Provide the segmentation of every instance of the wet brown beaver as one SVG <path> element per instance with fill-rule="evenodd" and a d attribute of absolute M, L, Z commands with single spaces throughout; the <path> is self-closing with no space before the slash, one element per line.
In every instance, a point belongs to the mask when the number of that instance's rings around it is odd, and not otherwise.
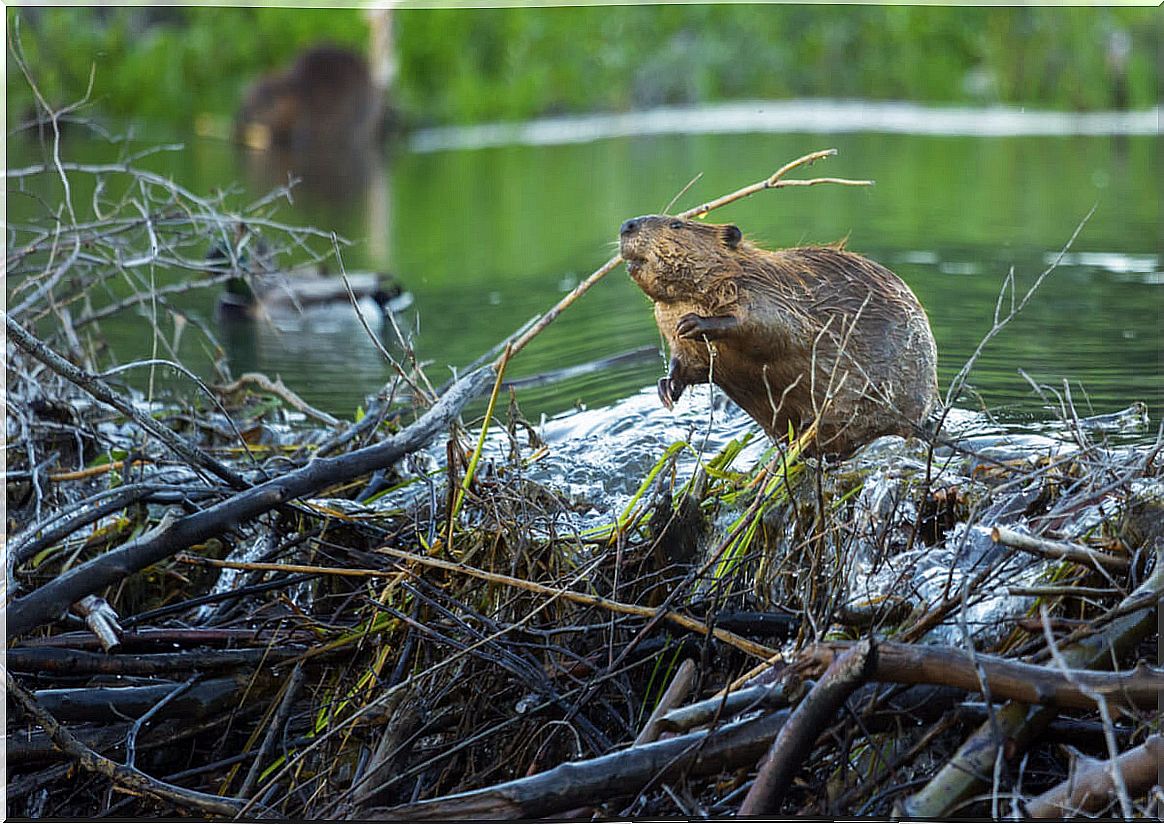
<path fill-rule="evenodd" d="M 346 49 L 329 46 L 319 46 L 302 53 L 287 70 L 267 75 L 257 80 L 247 91 L 235 120 L 235 140 L 253 148 L 279 147 L 300 150 L 341 148 L 359 145 L 373 139 L 381 110 L 367 64 L 360 56 Z"/>
<path fill-rule="evenodd" d="M 632 278 L 654 303 L 657 323 L 671 350 L 670 374 L 659 381 L 659 396 L 669 409 L 688 385 L 715 382 L 774 438 L 786 437 L 790 422 L 798 434 L 820 415 L 815 452 L 847 454 L 881 434 L 915 435 L 939 402 L 936 375 L 936 348 L 926 313 L 908 286 L 884 266 L 838 247 L 818 246 L 768 251 L 746 241 L 735 225 L 706 224 L 660 214 L 629 219 L 620 228 L 620 250 Z"/>

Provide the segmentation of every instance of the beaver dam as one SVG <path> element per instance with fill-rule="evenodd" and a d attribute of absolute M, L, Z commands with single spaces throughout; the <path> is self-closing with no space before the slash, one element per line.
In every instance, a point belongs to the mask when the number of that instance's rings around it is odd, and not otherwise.
<path fill-rule="evenodd" d="M 350 421 L 315 410 L 274 376 L 232 374 L 207 325 L 169 303 L 179 291 L 221 287 L 242 265 L 237 252 L 208 265 L 205 250 L 246 222 L 280 253 L 326 257 L 340 248 L 329 234 L 277 223 L 271 198 L 240 214 L 129 164 L 99 167 L 52 163 L 9 172 L 10 186 L 35 175 L 100 179 L 92 215 L 68 194 L 54 224 L 10 227 L 7 327 L 7 811 L 10 816 L 389 819 L 704 817 L 729 815 L 1059 817 L 1071 810 L 1158 817 L 1161 807 L 1157 612 L 1164 571 L 1164 436 L 1139 403 L 1101 416 L 1077 414 L 1070 387 L 1036 387 L 1059 414 L 1043 423 L 1003 424 L 972 403 L 973 359 L 947 389 L 940 429 L 927 439 L 884 435 L 844 458 L 808 456 L 804 431 L 771 439 L 717 389 L 692 386 L 674 410 L 662 408 L 653 386 L 612 406 L 531 424 L 503 380 L 506 367 L 569 303 L 620 262 L 614 258 L 558 306 L 443 385 L 425 375 L 402 337 L 391 381 Z M 154 358 L 121 364 L 101 333 L 101 320 L 128 312 L 157 343 Z M 691 219 L 743 195 L 788 185 L 823 151 L 791 163 L 766 180 L 681 215 Z M 214 376 L 199 379 L 175 355 L 181 335 L 198 336 L 216 363 Z M 1000 298 L 990 342 L 1035 293 Z M 157 390 L 164 372 L 190 391 Z M 182 275 L 156 286 L 155 267 Z"/>

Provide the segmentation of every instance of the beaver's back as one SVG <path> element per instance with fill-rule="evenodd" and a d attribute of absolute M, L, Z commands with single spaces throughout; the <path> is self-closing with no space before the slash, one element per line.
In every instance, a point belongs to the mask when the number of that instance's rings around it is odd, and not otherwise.
<path fill-rule="evenodd" d="M 833 247 L 803 247 L 776 251 L 752 249 L 754 266 L 744 266 L 738 278 L 738 316 L 745 331 L 739 343 L 725 345 L 716 380 L 738 403 L 777 437 L 786 434 L 789 420 L 799 429 L 819 416 L 818 437 L 824 451 L 845 453 L 881 434 L 911 435 L 937 405 L 936 350 L 926 313 L 909 287 L 888 269 L 863 256 Z M 789 414 L 772 413 L 782 395 Z M 758 380 L 757 367 L 770 378 Z"/>

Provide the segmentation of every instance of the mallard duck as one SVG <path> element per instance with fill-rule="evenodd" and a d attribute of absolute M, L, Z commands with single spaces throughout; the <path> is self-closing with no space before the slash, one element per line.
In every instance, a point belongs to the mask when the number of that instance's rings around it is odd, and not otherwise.
<path fill-rule="evenodd" d="M 262 239 L 240 224 L 234 240 L 233 256 L 221 239 L 212 245 L 205 260 L 217 272 L 236 270 L 237 275 L 227 280 L 217 303 L 217 314 L 224 319 L 255 319 L 304 314 L 318 310 L 350 307 L 353 295 L 361 312 L 367 320 L 382 321 L 385 312 L 402 310 L 411 303 L 411 297 L 391 275 L 372 272 L 346 272 L 347 287 L 343 277 L 331 274 L 323 264 L 316 263 L 281 269 L 275 263 L 270 249 Z"/>

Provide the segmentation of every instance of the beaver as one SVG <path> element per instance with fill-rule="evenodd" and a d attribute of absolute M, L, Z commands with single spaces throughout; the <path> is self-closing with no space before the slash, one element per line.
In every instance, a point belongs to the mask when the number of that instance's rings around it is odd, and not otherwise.
<path fill-rule="evenodd" d="M 662 214 L 627 219 L 620 228 L 620 250 L 632 279 L 654 303 L 656 321 L 671 351 L 669 374 L 658 383 L 660 400 L 669 409 L 688 385 L 715 382 L 775 440 L 787 435 L 790 423 L 798 433 L 817 419 L 817 436 L 810 452 L 846 455 L 880 434 L 916 435 L 939 404 L 936 371 L 936 347 L 926 313 L 908 286 L 886 267 L 836 245 L 766 250 L 744 239 L 738 226 L 709 224 Z"/>
<path fill-rule="evenodd" d="M 361 145 L 374 138 L 382 108 L 367 65 L 362 57 L 347 49 L 324 45 L 304 51 L 287 70 L 260 77 L 246 92 L 235 121 L 235 138 L 237 142 L 258 149 L 274 147 L 298 150 L 326 149 Z"/>

